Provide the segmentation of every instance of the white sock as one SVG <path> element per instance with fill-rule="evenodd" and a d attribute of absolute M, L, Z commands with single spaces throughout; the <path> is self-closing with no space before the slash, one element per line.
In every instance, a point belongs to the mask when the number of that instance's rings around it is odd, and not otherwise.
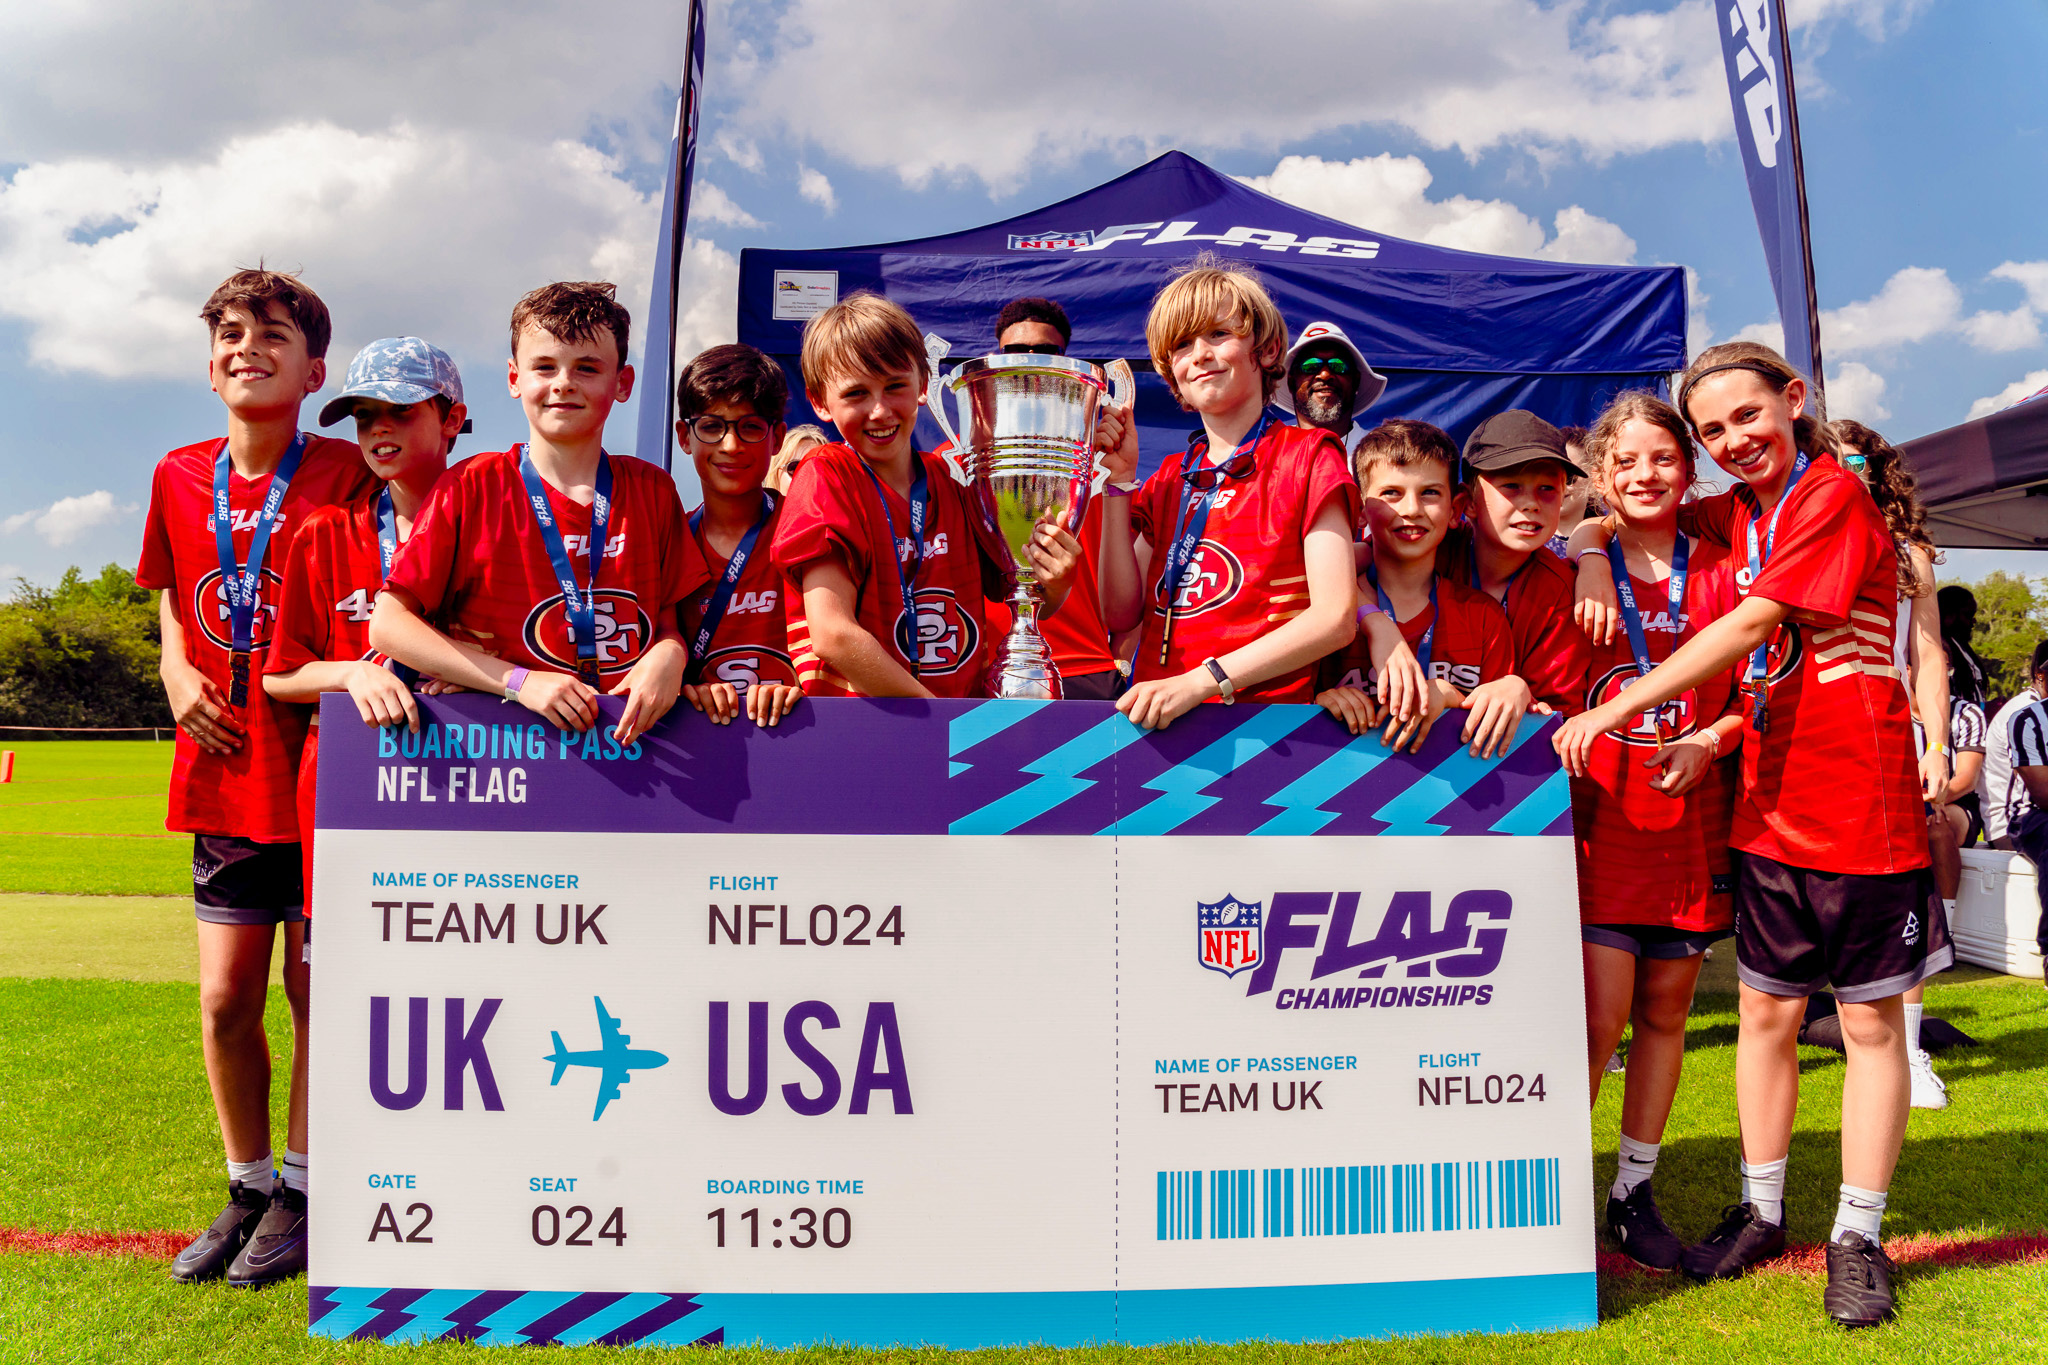
<path fill-rule="evenodd" d="M 257 1160 L 245 1162 L 228 1161 L 226 1165 L 230 1182 L 238 1181 L 251 1190 L 267 1196 L 271 1193 L 275 1182 L 272 1153 L 267 1153 Z"/>
<path fill-rule="evenodd" d="M 293 1150 L 288 1148 L 281 1167 L 280 1176 L 285 1185 L 303 1194 L 308 1191 L 308 1158 L 306 1153 Z"/>
<path fill-rule="evenodd" d="M 1659 1144 L 1640 1142 L 1622 1133 L 1619 1140 L 1617 1177 L 1610 1191 L 1613 1198 L 1626 1200 L 1636 1186 L 1650 1179 L 1654 1172 L 1659 1152 Z"/>
<path fill-rule="evenodd" d="M 1881 1243 L 1881 1223 L 1887 1200 L 1887 1192 L 1869 1190 L 1845 1184 L 1841 1185 L 1837 1212 L 1829 1237 L 1830 1242 L 1838 1242 L 1846 1230 L 1859 1233 L 1874 1243 Z"/>
<path fill-rule="evenodd" d="M 1925 1004 L 1906 1003 L 1904 1008 L 1907 1049 L 1909 1060 L 1919 1050 L 1921 1030 Z"/>
<path fill-rule="evenodd" d="M 1774 1161 L 1754 1164 L 1745 1160 L 1741 1164 L 1743 1201 L 1752 1205 L 1761 1221 L 1777 1226 L 1784 1225 L 1783 1202 L 1788 1158 L 1780 1158 Z"/>

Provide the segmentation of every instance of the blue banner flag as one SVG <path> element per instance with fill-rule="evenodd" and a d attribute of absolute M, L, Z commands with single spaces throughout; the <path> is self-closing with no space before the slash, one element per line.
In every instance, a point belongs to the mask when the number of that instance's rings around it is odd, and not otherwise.
<path fill-rule="evenodd" d="M 649 306 L 643 322 L 644 354 L 639 376 L 641 399 L 635 454 L 670 469 L 674 450 L 673 417 L 676 362 L 677 288 L 693 177 L 704 63 L 705 21 L 702 0 L 688 0 L 687 47 L 682 66 L 677 109 L 667 167 L 663 209 L 659 228 Z"/>
<path fill-rule="evenodd" d="M 1784 333 L 1784 354 L 1794 367 L 1810 377 L 1817 390 L 1822 384 L 1820 339 L 1793 75 L 1782 0 L 1716 0 L 1724 56 L 1739 142 Z"/>

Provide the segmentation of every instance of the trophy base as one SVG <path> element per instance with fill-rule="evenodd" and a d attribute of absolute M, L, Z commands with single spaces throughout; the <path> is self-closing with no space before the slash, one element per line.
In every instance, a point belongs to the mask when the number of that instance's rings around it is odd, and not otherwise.
<path fill-rule="evenodd" d="M 996 644 L 986 676 L 987 694 L 995 699 L 1061 700 L 1063 696 L 1061 677 L 1036 622 L 1036 602 L 1012 600 L 1015 620 L 1008 633 Z"/>

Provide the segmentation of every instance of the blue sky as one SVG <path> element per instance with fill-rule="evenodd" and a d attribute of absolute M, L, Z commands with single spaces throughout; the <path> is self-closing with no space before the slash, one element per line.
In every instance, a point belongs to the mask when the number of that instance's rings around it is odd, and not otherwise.
<path fill-rule="evenodd" d="M 152 464 L 165 449 L 221 432 L 221 410 L 204 385 L 205 335 L 193 315 L 214 281 L 255 257 L 302 270 L 336 313 L 335 381 L 355 347 L 374 336 L 413 331 L 444 344 L 463 366 L 478 427 L 466 450 L 504 448 L 523 433 L 501 381 L 505 317 L 519 292 L 551 278 L 614 278 L 636 316 L 643 312 L 680 38 L 680 5 L 622 0 L 579 30 L 541 4 L 370 0 L 333 12 L 223 0 L 194 18 L 144 4 L 50 5 L 21 20 L 0 58 L 0 350 L 26 398 L 0 435 L 0 572 L 49 581 L 68 564 L 134 563 Z M 1113 8 L 1055 0 L 1017 9 L 911 0 L 713 5 L 697 204 L 683 289 L 685 346 L 731 338 L 738 250 L 887 240 L 968 227 L 1067 196 L 1174 146 L 1313 208 L 1379 231 L 1484 250 L 1691 267 L 1696 341 L 1721 340 L 1775 321 L 1705 0 L 1618 5 L 1591 0 L 1371 0 L 1305 13 L 1301 26 L 1221 0 Z M 2029 0 L 1793 0 L 1794 39 L 1831 400 L 1899 440 L 1952 424 L 2005 394 L 2048 383 L 2048 104 L 2038 96 L 2048 8 Z M 2048 571 L 2034 556 L 1956 553 L 1946 572 Z M 631 408 L 614 417 L 614 446 L 631 448 Z"/>

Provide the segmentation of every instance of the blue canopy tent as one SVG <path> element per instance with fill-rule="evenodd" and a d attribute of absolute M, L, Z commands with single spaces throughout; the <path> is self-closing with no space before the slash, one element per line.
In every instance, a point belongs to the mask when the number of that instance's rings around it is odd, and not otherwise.
<path fill-rule="evenodd" d="M 1479 419 L 1506 408 L 1526 407 L 1560 424 L 1587 423 L 1618 390 L 1662 386 L 1685 362 L 1686 292 L 1681 268 L 1594 266 L 1501 257 L 1441 248 L 1375 234 L 1261 194 L 1182 153 L 1172 151 L 1110 182 L 1050 206 L 973 230 L 898 243 L 808 250 L 745 249 L 741 258 L 738 338 L 779 358 L 795 382 L 803 320 L 857 289 L 873 289 L 904 305 L 924 330 L 950 340 L 955 361 L 993 350 L 996 314 L 1011 297 L 1040 294 L 1060 300 L 1075 325 L 1069 354 L 1099 360 L 1125 357 L 1147 371 L 1144 325 L 1151 299 L 1176 268 L 1204 249 L 1253 262 L 1294 331 L 1321 319 L 1341 325 L 1390 384 L 1366 420 L 1402 416 L 1432 421 L 1461 441 Z M 1179 450 L 1197 419 L 1177 406 L 1156 374 L 1139 373 L 1139 418 L 1145 470 Z M 816 419 L 799 391 L 792 404 L 791 423 Z M 921 443 L 940 439 L 928 415 L 920 420 Z"/>

